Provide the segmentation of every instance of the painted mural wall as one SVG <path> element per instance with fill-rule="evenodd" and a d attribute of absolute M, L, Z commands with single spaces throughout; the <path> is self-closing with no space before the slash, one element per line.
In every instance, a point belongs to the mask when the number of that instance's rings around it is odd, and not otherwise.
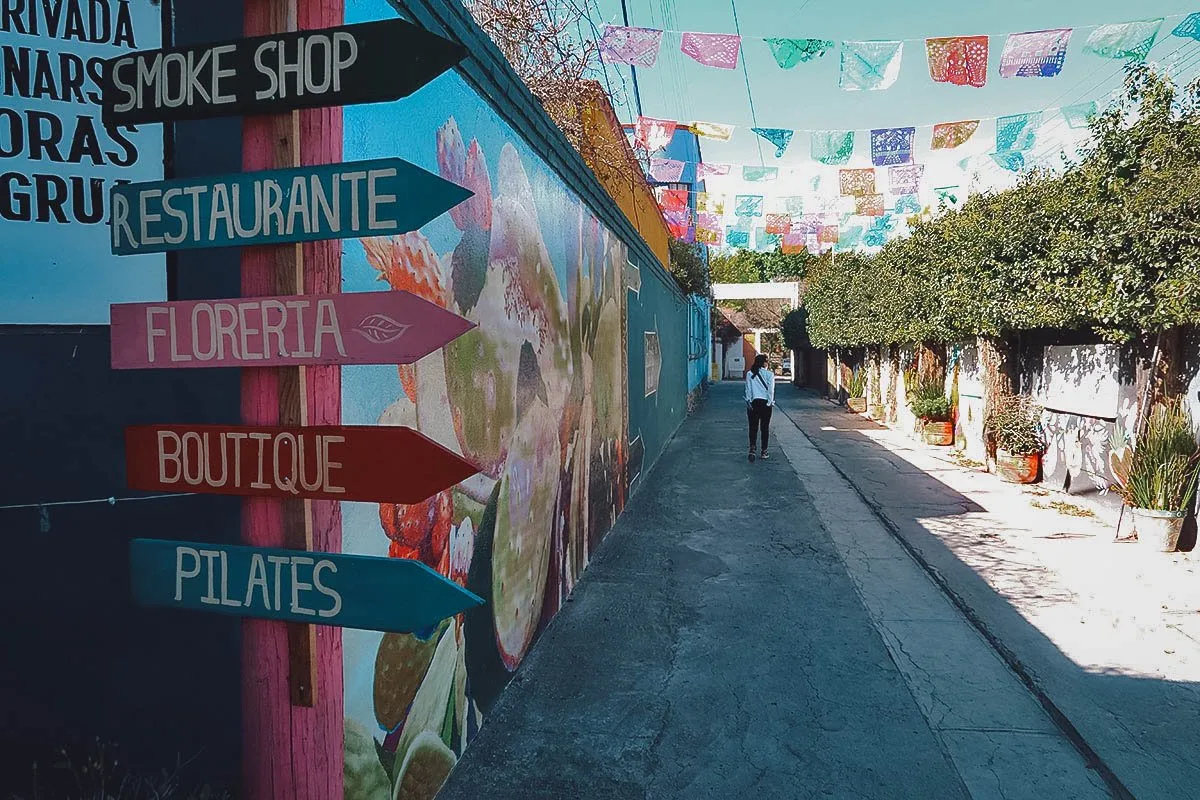
<path fill-rule="evenodd" d="M 345 630 L 346 796 L 349 800 L 433 797 L 536 639 L 572 589 L 625 504 L 633 439 L 648 430 L 655 456 L 686 410 L 687 321 L 685 300 L 652 270 L 643 269 L 640 295 L 627 290 L 628 249 L 457 73 L 445 74 L 403 102 L 345 109 L 345 160 L 398 156 L 472 190 L 474 197 L 420 231 L 396 237 L 347 241 L 343 257 L 344 292 L 404 288 L 477 322 L 478 328 L 412 367 L 351 367 L 343 370 L 343 422 L 410 426 L 479 465 L 481 474 L 417 506 L 344 503 L 343 535 L 345 552 L 419 559 L 483 597 L 487 605 L 412 636 Z M 361 0 L 347 5 L 347 23 L 384 18 L 393 13 L 383 0 Z M 657 390 L 646 395 L 646 375 L 657 375 Z"/>

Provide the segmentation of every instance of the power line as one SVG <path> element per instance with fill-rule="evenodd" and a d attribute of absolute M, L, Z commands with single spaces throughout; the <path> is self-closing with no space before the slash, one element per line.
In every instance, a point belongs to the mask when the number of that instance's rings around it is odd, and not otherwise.
<path fill-rule="evenodd" d="M 954 38 L 958 36 L 973 35 L 995 37 L 1012 35 L 1023 31 L 1005 31 L 1001 32 L 969 34 L 944 34 L 894 39 L 887 39 L 886 41 L 910 43 L 923 43 L 932 38 Z M 828 37 L 814 36 L 811 32 L 803 37 L 795 37 L 791 34 L 778 32 L 773 32 L 766 36 L 759 35 L 743 36 L 743 39 L 791 38 L 828 39 Z M 1073 32 L 1093 31 L 1106 25 L 1120 23 L 1096 23 L 1098 24 L 1067 26 L 1047 26 L 1046 29 L 1051 30 L 1058 28 L 1068 28 Z M 665 33 L 673 34 L 694 33 L 720 33 L 662 27 L 655 29 Z M 1186 13 L 1161 16 L 1165 27 L 1170 21 L 1183 19 L 1191 15 Z M 807 1 L 791 14 L 793 16 L 806 6 L 810 0 Z M 843 37 L 841 41 L 860 41 Z"/>
<path fill-rule="evenodd" d="M 638 116 L 643 116 L 643 110 L 637 76 L 636 66 L 630 65 L 630 70 L 634 92 L 635 104 Z M 627 0 L 621 0 L 622 20 L 627 28 L 630 24 L 630 19 L 628 11 Z"/>
<path fill-rule="evenodd" d="M 759 127 L 748 71 L 747 61 L 744 53 L 739 52 L 739 59 L 741 63 L 743 73 L 749 102 L 749 107 L 754 127 Z M 736 4 L 736 0 L 730 0 L 734 24 L 736 33 L 740 37 L 740 25 L 737 12 Z M 756 136 L 756 143 L 759 155 L 760 165 L 764 163 L 761 139 Z"/>

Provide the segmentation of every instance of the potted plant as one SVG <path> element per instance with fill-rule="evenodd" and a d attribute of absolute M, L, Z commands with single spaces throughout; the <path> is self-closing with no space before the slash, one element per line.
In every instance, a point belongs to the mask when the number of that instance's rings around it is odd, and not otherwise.
<path fill-rule="evenodd" d="M 865 412 L 867 404 L 865 396 L 867 379 L 865 369 L 859 368 L 851 372 L 847 388 L 848 394 L 848 409 L 855 413 Z"/>
<path fill-rule="evenodd" d="M 997 472 L 1003 480 L 1013 483 L 1030 484 L 1038 480 L 1041 457 L 1045 450 L 1045 440 L 1040 420 L 1042 409 L 1025 396 L 1008 395 L 998 398 L 986 424 L 986 435 L 995 448 L 995 460 Z"/>
<path fill-rule="evenodd" d="M 1177 399 L 1156 404 L 1147 419 L 1144 433 L 1135 441 L 1126 483 L 1122 490 L 1126 502 L 1131 508 L 1138 541 L 1157 551 L 1170 552 L 1176 548 L 1183 523 L 1196 492 L 1200 453 L 1190 415 Z"/>
<path fill-rule="evenodd" d="M 951 446 L 954 441 L 954 430 L 951 421 L 951 404 L 945 393 L 941 382 L 930 378 L 912 380 L 906 383 L 906 387 L 911 387 L 908 393 L 908 405 L 913 414 L 918 418 L 923 441 L 927 444 L 939 446 Z"/>

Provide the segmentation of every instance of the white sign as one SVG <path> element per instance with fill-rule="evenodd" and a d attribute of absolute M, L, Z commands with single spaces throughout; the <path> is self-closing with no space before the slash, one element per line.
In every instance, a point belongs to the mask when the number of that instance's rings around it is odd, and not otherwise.
<path fill-rule="evenodd" d="M 1048 346 L 1044 351 L 1041 404 L 1048 410 L 1106 419 L 1115 419 L 1118 414 L 1120 347 L 1116 345 L 1080 345 L 1076 346 Z"/>
<path fill-rule="evenodd" d="M 108 191 L 118 182 L 150 182 L 163 178 L 163 128 L 158 125 L 105 127 L 101 122 L 102 62 L 130 50 L 160 46 L 163 4 L 154 0 L 0 0 L 0 241 L 4 246 L 0 265 L 0 324 L 107 324 L 110 303 L 159 301 L 166 296 L 165 257 L 157 254 L 122 260 L 108 254 Z"/>

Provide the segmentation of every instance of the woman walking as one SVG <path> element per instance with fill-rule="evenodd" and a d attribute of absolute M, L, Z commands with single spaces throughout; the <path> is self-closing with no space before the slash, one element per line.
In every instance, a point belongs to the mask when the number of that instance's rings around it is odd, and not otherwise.
<path fill-rule="evenodd" d="M 761 427 L 761 441 L 760 458 L 769 459 L 768 450 L 769 428 L 774 404 L 775 384 L 774 375 L 766 368 L 767 356 L 759 353 L 755 358 L 752 368 L 746 374 L 745 398 L 749 423 L 749 461 L 755 461 L 755 444 Z"/>

